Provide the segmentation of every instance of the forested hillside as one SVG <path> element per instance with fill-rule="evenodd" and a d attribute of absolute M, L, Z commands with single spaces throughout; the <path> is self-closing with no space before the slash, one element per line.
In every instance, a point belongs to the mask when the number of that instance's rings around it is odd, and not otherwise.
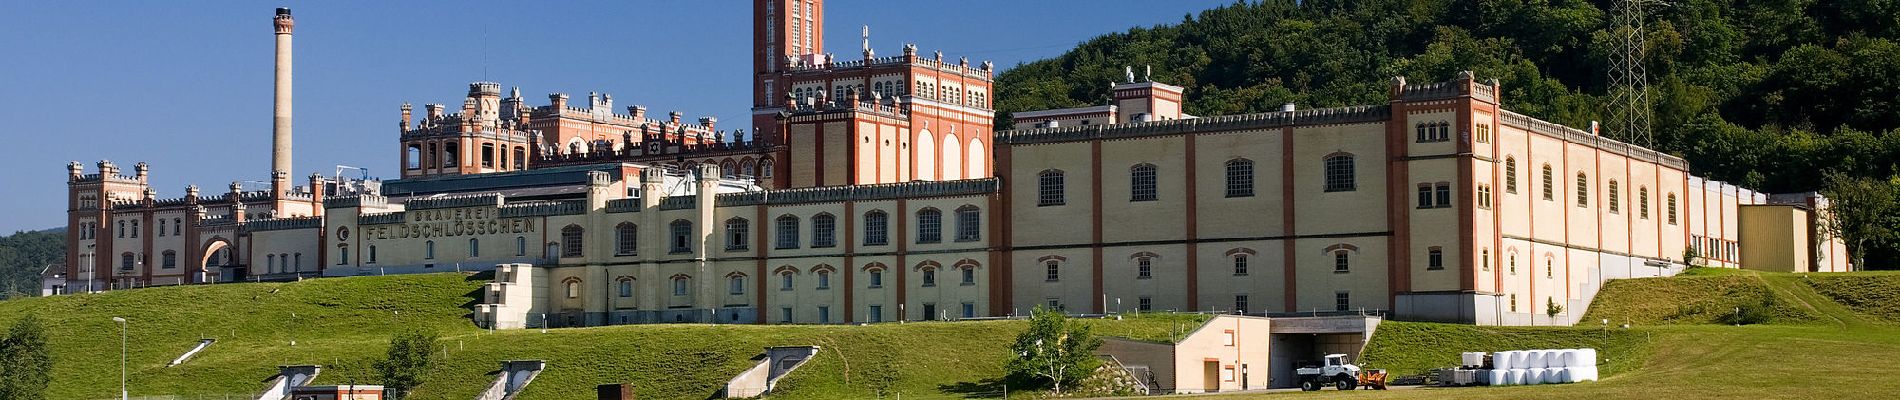
<path fill-rule="evenodd" d="M 1011 112 L 1102 103 L 1110 82 L 1121 80 L 1123 66 L 1153 66 L 1153 80 L 1185 86 L 1188 114 L 1217 115 L 1274 110 L 1286 102 L 1307 108 L 1384 103 L 1393 76 L 1406 76 L 1410 82 L 1443 82 L 1464 69 L 1502 82 L 1505 107 L 1532 116 L 1577 127 L 1606 118 L 1608 56 L 1613 48 L 1608 1 L 1564 0 L 1412 0 L 1408 1 L 1270 0 L 1243 2 L 1185 17 L 1179 24 L 1134 29 L 1095 38 L 1058 57 L 1015 66 L 997 77 L 999 127 Z M 1844 199 L 1843 219 L 1873 268 L 1894 266 L 1900 239 L 1900 182 L 1900 129 L 1900 0 L 1672 0 L 1649 8 L 1646 61 L 1655 116 L 1655 148 L 1689 159 L 1696 174 L 1774 193 L 1831 189 Z"/>
<path fill-rule="evenodd" d="M 26 232 L 22 231 L 0 238 L 0 300 L 20 296 L 31 296 L 38 295 L 40 288 L 40 275 L 45 267 L 50 264 L 63 264 L 65 248 L 64 243 L 63 229 Z"/>

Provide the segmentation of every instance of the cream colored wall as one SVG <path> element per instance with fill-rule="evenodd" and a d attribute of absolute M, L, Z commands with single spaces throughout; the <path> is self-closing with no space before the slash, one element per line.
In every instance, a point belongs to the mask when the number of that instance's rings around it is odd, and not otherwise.
<path fill-rule="evenodd" d="M 1092 285 L 1094 259 L 1090 250 L 1084 247 L 1038 250 L 1017 250 L 1009 254 L 1012 264 L 1012 315 L 1027 315 L 1034 307 L 1047 304 L 1050 299 L 1057 300 L 1068 312 L 1087 313 L 1101 312 L 1094 305 L 1096 301 Z M 1059 256 L 1059 280 L 1047 281 L 1046 264 L 1040 260 Z M 1133 304 L 1124 299 L 1124 306 Z"/>
<path fill-rule="evenodd" d="M 817 128 L 814 124 L 791 124 L 789 135 L 790 148 L 790 154 L 808 156 L 799 156 L 789 157 L 789 167 L 787 171 L 775 171 L 782 174 L 789 174 L 792 187 L 807 187 L 815 185 L 818 178 L 818 166 L 816 158 L 807 155 L 817 154 L 818 148 L 816 141 L 818 138 L 816 134 Z"/>
<path fill-rule="evenodd" d="M 277 230 L 267 231 L 255 231 L 250 233 L 251 245 L 246 250 L 251 255 L 250 274 L 257 275 L 298 271 L 316 272 L 319 267 L 318 228 L 306 229 Z M 301 254 L 301 265 L 278 264 L 290 270 L 267 271 L 266 254 L 291 254 L 293 259 L 291 264 L 297 264 L 297 256 Z"/>
<path fill-rule="evenodd" d="M 1266 312 L 1286 312 L 1285 291 L 1285 240 L 1250 240 L 1246 241 L 1211 243 L 1203 243 L 1198 246 L 1199 276 L 1186 278 L 1198 280 L 1199 301 L 1202 309 L 1231 310 L 1234 303 L 1234 294 L 1249 294 L 1249 313 Z M 1240 255 L 1247 251 L 1255 253 L 1247 256 L 1247 270 L 1245 275 L 1234 274 L 1234 255 Z M 1156 295 L 1155 310 L 1162 311 L 1179 308 L 1162 307 L 1162 298 L 1174 297 L 1171 293 Z M 1137 302 L 1125 299 L 1123 305 L 1125 309 L 1133 309 Z"/>
<path fill-rule="evenodd" d="M 1348 292 L 1350 309 L 1391 309 L 1388 273 L 1387 238 L 1382 236 L 1301 239 L 1295 241 L 1297 303 L 1289 311 L 1335 310 L 1335 293 Z M 1349 245 L 1357 247 L 1358 251 L 1349 251 L 1350 269 L 1344 273 L 1335 272 L 1334 255 L 1326 249 L 1336 245 Z"/>
<path fill-rule="evenodd" d="M 824 155 L 825 160 L 849 160 L 848 151 L 852 137 L 847 132 L 849 127 L 847 122 L 839 121 L 837 122 L 825 122 L 823 130 Z M 822 165 L 824 184 L 832 186 L 847 184 L 848 164 L 836 162 L 827 162 Z M 797 159 L 806 157 L 794 157 Z"/>
<path fill-rule="evenodd" d="M 1406 207 L 1410 208 L 1410 257 L 1407 261 L 1407 273 L 1411 274 L 1411 290 L 1424 292 L 1461 290 L 1460 266 L 1463 265 L 1459 251 L 1462 245 L 1459 233 L 1460 208 L 1475 206 L 1469 202 L 1472 183 L 1459 181 L 1457 167 L 1463 161 L 1452 158 L 1410 161 L 1408 174 L 1413 180 L 1404 186 L 1411 191 L 1404 198 Z M 1416 190 L 1420 184 L 1434 185 L 1438 182 L 1450 182 L 1454 207 L 1419 209 Z M 1429 250 L 1435 247 L 1443 251 L 1443 268 L 1435 271 L 1429 268 Z M 1427 156 L 1436 154 L 1412 154 L 1412 156 Z"/>
<path fill-rule="evenodd" d="M 1194 393 L 1248 389 L 1253 390 L 1268 388 L 1268 365 L 1270 353 L 1270 320 L 1265 318 L 1222 315 L 1214 318 L 1175 344 L 1176 393 Z M 1205 388 L 1205 363 L 1209 359 L 1219 359 L 1217 373 L 1230 366 L 1234 369 L 1232 381 L 1217 377 L 1218 388 Z M 1242 382 L 1242 364 L 1247 366 L 1246 382 Z M 1232 345 L 1228 345 L 1231 334 Z"/>
<path fill-rule="evenodd" d="M 1021 146 L 1011 146 L 1011 175 L 1002 181 L 1012 193 L 1010 206 L 1012 211 L 1010 224 L 1016 247 L 1043 245 L 1090 243 L 1091 237 L 1090 224 L 1093 220 L 1091 212 L 1091 159 L 1084 155 L 1091 154 L 1089 143 L 1067 143 Z M 1065 177 L 1065 204 L 1056 206 L 1038 206 L 1038 173 L 1050 169 L 1063 170 Z"/>
<path fill-rule="evenodd" d="M 1113 246 L 1103 248 L 1103 262 L 1104 291 L 1110 311 L 1135 310 L 1141 297 L 1150 297 L 1155 310 L 1187 310 L 1186 282 L 1194 278 L 1186 274 L 1186 246 L 1181 244 Z M 1139 257 L 1150 257 L 1151 273 L 1149 278 L 1140 278 L 1138 271 L 1138 261 Z M 1230 310 L 1232 303 L 1231 293 L 1225 302 L 1203 303 L 1201 310 L 1215 309 Z M 1236 288 L 1244 293 L 1248 288 Z"/>
<path fill-rule="evenodd" d="M 1738 212 L 1741 219 L 1739 226 L 1743 243 L 1751 244 L 1740 248 L 1741 263 L 1744 268 L 1780 272 L 1812 272 L 1808 232 L 1807 227 L 1808 213 L 1793 206 L 1779 205 L 1757 205 L 1739 208 Z"/>
<path fill-rule="evenodd" d="M 1385 133 L 1383 123 L 1304 126 L 1294 129 L 1293 187 L 1296 213 L 1296 235 L 1346 234 L 1376 232 L 1388 229 L 1386 203 Z M 1356 190 L 1343 192 L 1324 192 L 1324 157 L 1337 152 L 1347 152 L 1355 155 Z"/>
<path fill-rule="evenodd" d="M 1179 239 L 1186 236 L 1184 221 L 1187 207 L 1186 190 L 1185 140 L 1183 136 L 1160 136 L 1133 140 L 1106 141 L 1101 144 L 1102 186 L 1103 240 L 1109 243 Z M 1132 167 L 1139 164 L 1149 164 L 1156 166 L 1156 201 L 1131 201 Z"/>
<path fill-rule="evenodd" d="M 1204 238 L 1224 238 L 1286 235 L 1283 209 L 1285 201 L 1282 170 L 1285 138 L 1280 129 L 1272 129 L 1197 135 L 1195 139 L 1196 202 L 1197 236 Z M 1226 162 L 1244 157 L 1254 163 L 1254 196 L 1226 198 L 1225 182 Z M 1164 191 L 1164 201 L 1176 196 L 1168 196 L 1169 192 Z"/>

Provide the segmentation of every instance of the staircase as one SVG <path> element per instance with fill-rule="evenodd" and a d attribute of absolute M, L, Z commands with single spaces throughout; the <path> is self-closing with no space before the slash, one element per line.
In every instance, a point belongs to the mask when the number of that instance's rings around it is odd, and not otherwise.
<path fill-rule="evenodd" d="M 759 362 L 727 383 L 722 398 L 748 398 L 761 396 L 775 388 L 778 381 L 816 355 L 821 348 L 817 346 L 794 346 L 790 347 L 767 347 L 765 353 L 755 358 Z"/>
<path fill-rule="evenodd" d="M 280 366 L 280 373 L 269 381 L 269 385 L 255 400 L 282 400 L 287 399 L 294 388 L 308 385 L 321 371 L 321 366 L 315 365 L 294 365 L 290 366 Z"/>
<path fill-rule="evenodd" d="M 546 360 L 513 360 L 502 362 L 500 373 L 487 389 L 475 398 L 475 400 L 511 400 L 540 373 L 546 368 Z"/>

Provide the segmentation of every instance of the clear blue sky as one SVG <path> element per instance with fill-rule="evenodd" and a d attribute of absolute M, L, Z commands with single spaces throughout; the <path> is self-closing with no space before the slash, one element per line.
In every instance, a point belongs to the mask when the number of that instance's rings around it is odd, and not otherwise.
<path fill-rule="evenodd" d="M 97 160 L 111 159 L 129 174 L 136 161 L 151 163 L 153 183 L 161 198 L 181 197 L 188 183 L 217 194 L 232 180 L 265 180 L 269 163 L 273 39 L 270 20 L 275 6 L 291 6 L 297 19 L 295 51 L 295 182 L 313 171 L 331 175 L 339 164 L 371 168 L 371 174 L 394 180 L 399 159 L 395 140 L 400 103 L 442 103 L 458 108 L 467 83 L 485 79 L 520 88 L 531 104 L 544 105 L 548 93 L 563 92 L 580 101 L 590 91 L 614 94 L 617 106 L 641 104 L 654 113 L 681 110 L 689 120 L 710 114 L 724 121 L 744 121 L 749 108 L 750 1 L 716 1 L 398 2 L 370 1 L 210 2 L 7 2 L 0 7 L 0 136 L 10 149 L 0 160 L 0 234 L 64 225 L 65 163 L 76 160 L 92 171 Z M 923 53 L 941 49 L 946 56 L 995 61 L 999 68 L 1057 55 L 1087 38 L 1132 27 L 1179 22 L 1185 15 L 1233 0 L 962 1 L 958 2 L 830 0 L 827 9 L 827 50 L 849 58 L 858 53 L 860 25 L 871 25 L 873 47 L 882 54 L 897 54 L 904 42 L 916 42 Z"/>

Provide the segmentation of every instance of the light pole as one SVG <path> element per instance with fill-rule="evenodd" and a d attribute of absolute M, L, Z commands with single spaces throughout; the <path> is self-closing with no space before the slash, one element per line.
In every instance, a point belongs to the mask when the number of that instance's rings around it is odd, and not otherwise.
<path fill-rule="evenodd" d="M 122 337 L 121 366 L 121 400 L 129 400 L 129 393 L 126 389 L 126 359 L 127 337 L 126 329 L 127 319 L 120 317 L 112 317 L 113 321 L 119 324 L 121 329 Z"/>

